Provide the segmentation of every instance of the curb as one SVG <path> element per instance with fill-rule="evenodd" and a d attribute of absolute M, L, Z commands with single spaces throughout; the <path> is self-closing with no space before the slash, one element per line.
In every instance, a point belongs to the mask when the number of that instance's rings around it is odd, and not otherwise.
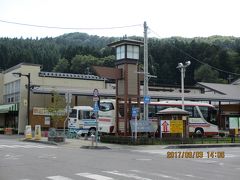
<path fill-rule="evenodd" d="M 58 143 L 51 141 L 42 141 L 30 139 L 21 139 L 21 141 L 28 142 L 38 143 L 52 145 L 56 145 L 56 146 L 61 144 L 59 143 Z"/>
<path fill-rule="evenodd" d="M 236 143 L 238 144 L 193 144 L 189 145 L 191 144 L 181 145 L 173 145 L 165 147 L 164 149 L 177 149 L 192 148 L 208 148 L 223 147 L 240 147 L 240 143 Z"/>

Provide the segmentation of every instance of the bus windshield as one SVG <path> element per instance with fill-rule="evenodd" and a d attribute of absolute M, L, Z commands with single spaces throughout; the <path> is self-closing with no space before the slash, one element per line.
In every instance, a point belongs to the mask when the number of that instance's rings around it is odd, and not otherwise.
<path fill-rule="evenodd" d="M 102 102 L 101 101 L 99 110 L 102 111 L 107 111 L 114 110 L 114 108 L 113 103 L 109 102 Z"/>
<path fill-rule="evenodd" d="M 71 113 L 69 115 L 70 118 L 76 118 L 77 116 L 77 110 L 76 109 L 72 109 Z"/>

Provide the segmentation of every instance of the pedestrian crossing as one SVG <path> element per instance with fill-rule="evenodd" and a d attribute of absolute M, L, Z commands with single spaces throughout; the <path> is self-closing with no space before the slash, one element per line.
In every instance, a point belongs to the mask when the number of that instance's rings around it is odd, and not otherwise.
<path fill-rule="evenodd" d="M 0 149 L 8 149 L 6 148 L 15 149 L 20 148 L 29 149 L 36 148 L 40 149 L 47 148 L 58 148 L 57 146 L 41 145 L 24 144 L 13 144 L 7 145 L 1 144 L 0 147 Z"/>
<path fill-rule="evenodd" d="M 193 177 L 195 177 L 196 176 L 189 174 L 185 174 L 187 175 L 182 174 L 183 177 L 175 176 L 173 176 L 171 171 L 168 172 L 172 174 L 171 175 L 164 173 L 156 172 L 158 173 L 145 172 L 138 170 L 127 170 L 123 171 L 115 170 L 108 170 L 104 171 L 101 171 L 92 173 L 90 172 L 86 172 L 74 173 L 67 176 L 68 175 L 59 175 L 61 174 L 51 176 L 47 176 L 41 179 L 50 180 L 154 180 L 158 179 L 175 180 L 189 180 Z M 35 180 L 33 179 L 25 178 L 27 179 L 18 179 L 21 180 Z"/>

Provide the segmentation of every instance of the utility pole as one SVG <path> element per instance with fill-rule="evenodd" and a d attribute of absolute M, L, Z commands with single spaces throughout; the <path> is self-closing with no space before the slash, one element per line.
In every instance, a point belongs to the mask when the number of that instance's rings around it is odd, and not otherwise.
<path fill-rule="evenodd" d="M 148 23 L 144 22 L 144 81 L 143 96 L 144 98 L 148 96 L 148 48 L 147 31 L 148 29 L 147 24 Z M 144 120 L 148 120 L 148 103 L 144 103 Z"/>

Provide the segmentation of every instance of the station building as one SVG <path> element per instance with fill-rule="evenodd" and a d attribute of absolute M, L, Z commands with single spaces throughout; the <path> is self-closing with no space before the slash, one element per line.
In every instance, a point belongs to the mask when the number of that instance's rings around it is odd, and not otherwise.
<path fill-rule="evenodd" d="M 49 128 L 51 125 L 49 121 L 49 115 L 46 110 L 46 109 L 53 100 L 53 91 L 57 92 L 64 97 L 66 93 L 71 93 L 72 97 L 71 106 L 82 105 L 93 106 L 93 90 L 98 89 L 101 98 L 115 98 L 116 94 L 116 87 L 114 83 L 110 83 L 104 78 L 93 75 L 47 72 L 41 71 L 41 65 L 25 63 L 21 63 L 4 71 L 0 72 L 0 128 L 4 128 L 8 127 L 13 128 L 19 133 L 24 133 L 25 125 L 31 124 L 33 129 L 35 124 L 39 124 L 44 128 Z M 240 89 L 239 80 L 234 82 L 234 84 L 226 85 L 211 83 L 199 83 L 194 87 L 185 87 L 184 91 L 185 100 L 203 101 L 205 102 L 214 103 L 219 109 L 219 119 L 220 129 L 228 129 L 228 117 L 235 116 L 240 117 Z M 151 101 L 172 100 L 181 100 L 181 87 L 173 86 L 162 86 L 160 87 L 149 87 L 149 96 L 151 96 Z M 30 112 L 30 116 L 28 121 L 28 108 Z M 141 86 L 140 95 L 142 95 L 142 86 Z M 28 92 L 30 92 L 30 98 L 28 98 Z M 30 103 L 28 105 L 28 99 Z"/>

